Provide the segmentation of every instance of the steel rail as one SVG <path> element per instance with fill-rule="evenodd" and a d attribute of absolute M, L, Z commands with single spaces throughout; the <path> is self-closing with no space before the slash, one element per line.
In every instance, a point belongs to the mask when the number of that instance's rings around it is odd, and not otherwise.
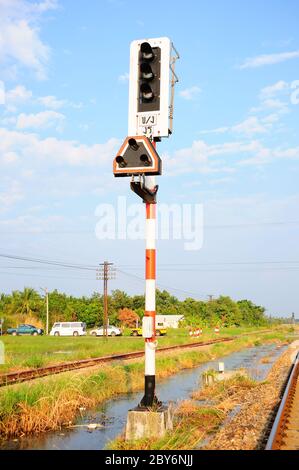
<path fill-rule="evenodd" d="M 299 351 L 291 367 L 290 373 L 287 382 L 281 402 L 277 412 L 267 444 L 265 450 L 279 450 L 283 443 L 284 436 L 287 430 L 288 426 L 288 420 L 291 414 L 292 410 L 292 403 L 296 390 L 297 382 L 299 374 Z"/>
<path fill-rule="evenodd" d="M 57 365 L 27 370 L 28 371 L 18 371 L 0 375 L 0 387 L 14 384 L 39 378 L 64 372 L 93 366 L 101 363 L 105 363 L 120 360 L 125 360 L 132 359 L 144 356 L 144 351 L 137 351 L 128 353 L 112 355 L 86 359 L 64 363 Z M 225 342 L 233 341 L 237 337 L 228 337 L 226 338 L 217 339 L 204 342 L 192 343 L 167 347 L 159 349 L 157 349 L 157 354 L 170 351 L 194 348 Z"/>
<path fill-rule="evenodd" d="M 144 351 L 139 351 L 127 353 L 86 359 L 50 366 L 22 371 L 12 372 L 5 374 L 0 374 L 0 387 L 11 385 L 43 377 L 57 374 L 68 371 L 75 370 L 87 367 L 91 367 L 101 363 L 111 362 L 118 360 L 125 360 L 132 359 L 144 356 Z M 205 342 L 191 343 L 173 346 L 157 349 L 157 354 L 173 350 L 194 348 L 225 342 L 232 341 L 240 337 L 259 333 L 260 334 L 264 334 L 273 330 L 263 330 L 261 331 L 256 331 L 242 334 L 231 337 L 222 338 L 206 341 Z"/>

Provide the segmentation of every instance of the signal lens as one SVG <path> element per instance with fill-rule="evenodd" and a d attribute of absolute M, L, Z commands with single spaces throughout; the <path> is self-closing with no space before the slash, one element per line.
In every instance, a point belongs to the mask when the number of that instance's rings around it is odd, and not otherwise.
<path fill-rule="evenodd" d="M 143 79 L 149 81 L 153 80 L 154 78 L 154 74 L 150 65 L 146 62 L 142 63 L 141 63 L 140 67 L 140 71 Z"/>
<path fill-rule="evenodd" d="M 141 44 L 141 49 L 142 57 L 144 60 L 151 61 L 154 59 L 154 54 L 152 48 L 149 43 L 145 42 Z"/>
<path fill-rule="evenodd" d="M 123 168 L 127 166 L 127 162 L 125 160 L 122 156 L 117 156 L 116 159 L 116 161 L 121 168 Z"/>
<path fill-rule="evenodd" d="M 140 91 L 142 96 L 142 100 L 146 102 L 149 102 L 153 100 L 154 98 L 154 94 L 151 88 L 147 83 L 142 83 L 140 87 Z"/>
<path fill-rule="evenodd" d="M 135 151 L 137 151 L 139 147 L 139 146 L 134 138 L 130 138 L 128 142 L 130 147 Z"/>
<path fill-rule="evenodd" d="M 141 162 L 146 166 L 150 166 L 152 162 L 151 161 L 149 157 L 147 156 L 149 155 L 144 154 L 143 153 L 140 157 Z"/>

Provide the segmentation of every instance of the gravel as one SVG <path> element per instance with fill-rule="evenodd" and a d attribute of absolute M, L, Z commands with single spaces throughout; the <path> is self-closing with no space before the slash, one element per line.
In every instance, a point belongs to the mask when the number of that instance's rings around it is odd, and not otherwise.
<path fill-rule="evenodd" d="M 236 391 L 236 396 L 233 398 L 240 410 L 231 420 L 226 420 L 225 424 L 204 449 L 208 450 L 259 450 L 264 449 L 266 444 L 277 408 L 280 402 L 282 391 L 287 378 L 290 366 L 295 355 L 295 351 L 299 349 L 299 342 L 297 341 L 292 344 L 275 363 L 268 374 L 266 381 L 249 390 Z"/>

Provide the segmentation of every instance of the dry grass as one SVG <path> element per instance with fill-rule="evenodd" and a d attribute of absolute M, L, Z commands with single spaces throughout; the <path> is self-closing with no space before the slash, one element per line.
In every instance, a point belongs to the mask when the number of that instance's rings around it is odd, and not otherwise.
<path fill-rule="evenodd" d="M 134 441 L 124 441 L 121 437 L 114 441 L 110 446 L 111 449 L 118 450 L 182 450 L 195 449 L 199 444 L 208 434 L 216 431 L 224 418 L 224 414 L 220 411 L 216 409 L 206 408 L 201 407 L 192 401 L 188 400 L 182 402 L 175 412 L 174 421 L 174 430 L 170 432 L 162 439 L 145 439 Z"/>
<path fill-rule="evenodd" d="M 69 372 L 22 384 L 7 387 L 0 389 L 0 435 L 10 437 L 59 429 L 75 419 L 80 407 L 91 408 L 104 401 L 120 394 L 142 390 L 144 383 L 144 364 L 142 360 L 135 360 L 131 362 L 126 362 L 73 372 Z M 182 369 L 190 368 L 217 357 L 243 348 L 252 344 L 252 338 L 244 338 L 222 345 L 218 350 L 214 346 L 204 351 L 196 350 L 160 356 L 157 357 L 157 381 L 176 373 Z M 185 448 L 184 446 L 190 445 L 190 441 L 183 442 L 184 426 L 186 427 L 186 433 L 191 431 L 185 416 L 173 442 L 169 437 L 169 442 L 164 444 L 170 447 L 174 446 L 176 441 Z M 200 415 L 201 422 L 211 411 L 206 409 L 199 411 L 196 407 L 191 417 L 191 427 Z M 194 440 L 199 439 L 200 435 L 195 431 Z M 211 419 L 211 424 L 214 420 L 209 417 L 204 420 Z M 201 433 L 204 429 L 199 427 Z"/>
<path fill-rule="evenodd" d="M 260 362 L 262 364 L 269 364 L 271 362 L 271 358 L 269 357 L 265 357 L 261 359 Z"/>
<path fill-rule="evenodd" d="M 275 408 L 278 404 L 282 385 L 287 375 L 290 363 L 289 352 L 287 350 L 275 363 L 267 377 L 267 381 L 259 384 L 254 387 L 250 387 L 237 392 L 228 398 L 232 403 L 240 405 L 240 411 L 217 433 L 212 441 L 207 445 L 206 449 L 228 450 L 247 450 L 264 449 L 269 424 Z M 225 399 L 218 406 L 226 406 Z"/>

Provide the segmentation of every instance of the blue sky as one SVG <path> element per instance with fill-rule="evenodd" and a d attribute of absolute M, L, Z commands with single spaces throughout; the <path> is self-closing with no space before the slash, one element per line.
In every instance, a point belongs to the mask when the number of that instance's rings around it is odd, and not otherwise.
<path fill-rule="evenodd" d="M 169 36 L 182 56 L 176 66 L 180 81 L 176 90 L 173 135 L 157 146 L 163 160 L 164 174 L 159 179 L 159 201 L 168 204 L 202 204 L 204 213 L 204 243 L 199 251 L 186 251 L 182 240 L 158 241 L 158 282 L 180 298 L 190 295 L 203 299 L 209 294 L 225 294 L 237 299 L 248 298 L 267 307 L 269 315 L 289 315 L 294 311 L 299 316 L 297 301 L 299 250 L 298 246 L 299 108 L 299 43 L 298 22 L 299 6 L 297 0 L 247 1 L 150 1 L 148 11 L 143 11 L 143 4 L 134 0 L 92 0 L 88 2 L 65 0 L 0 0 L 0 86 L 5 93 L 0 94 L 0 253 L 5 254 L 95 265 L 108 258 L 122 269 L 109 287 L 124 289 L 131 293 L 143 292 L 144 241 L 140 240 L 98 240 L 95 235 L 97 205 L 107 203 L 116 206 L 118 196 L 126 196 L 129 204 L 140 203 L 129 189 L 129 181 L 114 179 L 111 170 L 112 160 L 127 133 L 129 46 L 133 39 Z M 87 294 L 101 288 L 93 273 L 67 270 L 0 258 L 1 290 L 6 292 L 26 286 L 56 288 L 75 294 Z"/>

